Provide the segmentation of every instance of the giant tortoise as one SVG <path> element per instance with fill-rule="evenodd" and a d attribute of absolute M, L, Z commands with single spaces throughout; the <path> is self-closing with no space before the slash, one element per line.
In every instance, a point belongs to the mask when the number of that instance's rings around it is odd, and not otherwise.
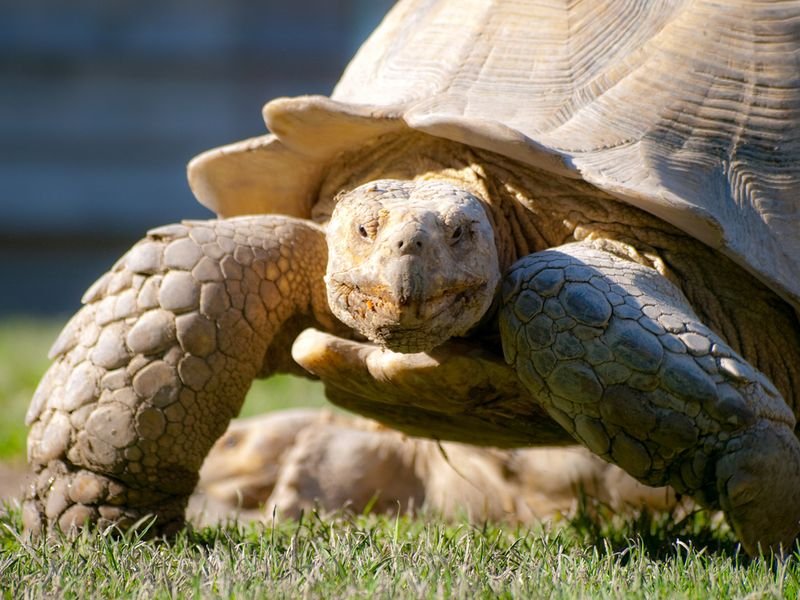
<path fill-rule="evenodd" d="M 800 444 L 795 433 L 800 385 L 800 235 L 800 67 L 800 2 L 489 0 L 478 2 L 401 0 L 356 55 L 331 96 L 273 100 L 263 110 L 270 134 L 205 152 L 189 164 L 189 181 L 198 199 L 220 218 L 153 229 L 86 293 L 83 306 L 52 347 L 53 363 L 29 407 L 29 459 L 38 475 L 23 508 L 26 527 L 128 524 L 151 512 L 162 532 L 179 526 L 204 456 L 238 410 L 252 380 L 279 371 L 311 373 L 322 379 L 333 402 L 412 434 L 496 446 L 580 443 L 648 485 L 669 484 L 706 506 L 722 508 L 747 551 L 786 549 L 800 532 Z"/>

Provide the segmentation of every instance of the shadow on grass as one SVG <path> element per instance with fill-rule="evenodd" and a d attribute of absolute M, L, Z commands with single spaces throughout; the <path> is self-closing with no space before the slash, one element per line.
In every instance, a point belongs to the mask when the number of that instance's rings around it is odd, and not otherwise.
<path fill-rule="evenodd" d="M 620 515 L 605 505 L 581 495 L 577 513 L 569 522 L 569 527 L 580 543 L 594 548 L 601 554 L 613 554 L 625 565 L 632 557 L 631 548 L 636 547 L 651 560 L 662 561 L 678 558 L 689 549 L 698 554 L 710 554 L 728 558 L 737 564 L 746 565 L 751 561 L 720 514 L 700 509 L 689 511 L 682 507 L 677 508 L 670 512 L 656 512 L 644 510 L 632 514 Z"/>

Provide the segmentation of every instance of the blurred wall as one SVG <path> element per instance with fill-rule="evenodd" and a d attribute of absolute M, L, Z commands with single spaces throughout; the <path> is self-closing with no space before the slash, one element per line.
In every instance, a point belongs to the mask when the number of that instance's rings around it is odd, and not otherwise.
<path fill-rule="evenodd" d="M 328 94 L 350 57 L 391 6 L 392 0 L 178 0 L 0 0 L 0 249 L 0 314 L 58 314 L 75 311 L 82 291 L 149 227 L 186 218 L 206 218 L 212 215 L 194 201 L 185 180 L 185 163 L 194 155 L 210 147 L 265 132 L 259 111 L 264 102 L 278 96 L 312 93 Z"/>

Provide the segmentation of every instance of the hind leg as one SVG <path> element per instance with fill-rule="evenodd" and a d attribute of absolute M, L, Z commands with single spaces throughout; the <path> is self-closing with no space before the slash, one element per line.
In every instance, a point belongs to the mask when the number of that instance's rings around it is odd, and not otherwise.
<path fill-rule="evenodd" d="M 504 283 L 500 323 L 505 355 L 527 387 L 559 423 L 588 448 L 650 486 L 668 484 L 708 505 L 723 508 L 747 551 L 789 549 L 800 531 L 800 444 L 794 434 L 795 418 L 772 383 L 726 345 L 722 339 L 700 322 L 680 290 L 655 271 L 584 244 L 572 244 L 531 255 L 515 263 Z"/>

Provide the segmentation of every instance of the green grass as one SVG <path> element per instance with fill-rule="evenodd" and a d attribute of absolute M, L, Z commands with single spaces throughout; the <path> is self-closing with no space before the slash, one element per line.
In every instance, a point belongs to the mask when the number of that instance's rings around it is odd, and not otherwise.
<path fill-rule="evenodd" d="M 134 533 L 116 537 L 89 532 L 72 541 L 62 537 L 28 542 L 21 537 L 18 511 L 0 517 L 0 586 L 6 598 L 37 597 L 173 598 L 178 597 L 275 598 L 287 597 L 396 598 L 458 597 L 465 598 L 608 598 L 631 597 L 658 598 L 797 598 L 800 569 L 795 558 L 781 564 L 767 559 L 750 560 L 738 553 L 729 534 L 722 534 L 701 515 L 690 516 L 678 527 L 685 532 L 676 537 L 675 525 L 663 523 L 665 518 L 648 518 L 650 526 L 643 529 L 640 518 L 623 521 L 605 518 L 599 527 L 614 526 L 612 540 L 587 537 L 582 526 L 571 523 L 529 529 L 488 525 L 447 524 L 437 519 L 352 515 L 321 519 L 314 513 L 301 520 L 275 525 L 229 526 L 182 532 L 169 542 L 146 540 Z M 696 543 L 716 538 L 712 549 Z"/>
<path fill-rule="evenodd" d="M 170 541 L 147 540 L 136 532 L 117 537 L 88 531 L 73 541 L 62 537 L 25 541 L 18 506 L 0 509 L 0 598 L 93 597 L 118 598 L 226 597 L 231 598 L 329 597 L 598 598 L 642 597 L 651 598 L 796 598 L 800 593 L 800 564 L 796 556 L 782 563 L 744 557 L 728 527 L 703 512 L 681 519 L 668 515 L 615 516 L 601 507 L 582 510 L 577 517 L 541 527 L 524 528 L 491 524 L 475 526 L 445 522 L 432 515 L 416 518 L 342 514 L 322 519 L 314 513 L 298 521 L 271 525 L 232 526 L 183 531 Z M 62 323 L 19 320 L 0 323 L 0 460 L 24 455 L 24 413 L 37 382 L 47 365 L 46 352 Z M 249 414 L 293 406 L 318 406 L 324 402 L 319 384 L 282 376 L 254 385 L 242 413 Z"/>
<path fill-rule="evenodd" d="M 26 319 L 0 320 L 0 406 L 3 416 L 0 420 L 0 459 L 18 458 L 24 455 L 26 431 L 23 423 L 29 402 L 39 380 L 49 364 L 47 353 L 61 327 L 61 322 Z"/>

